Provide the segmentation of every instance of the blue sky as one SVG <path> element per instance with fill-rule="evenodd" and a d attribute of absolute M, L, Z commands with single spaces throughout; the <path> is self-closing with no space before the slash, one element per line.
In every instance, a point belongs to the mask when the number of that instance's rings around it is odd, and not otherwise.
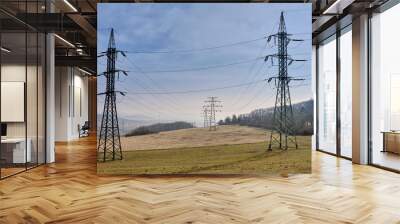
<path fill-rule="evenodd" d="M 263 3 L 243 4 L 139 4 L 129 3 L 121 4 L 103 3 L 98 5 L 98 52 L 106 51 L 111 26 L 115 29 L 116 48 L 127 51 L 166 51 L 205 48 L 261 38 L 273 33 L 277 32 L 280 13 L 284 11 L 287 30 L 294 38 L 306 40 L 302 43 L 292 42 L 287 49 L 293 58 L 309 60 L 305 62 L 293 63 L 289 69 L 289 75 L 307 79 L 294 84 L 291 91 L 292 101 L 296 102 L 311 99 L 311 4 L 267 4 Z M 182 91 L 223 87 L 261 80 L 277 74 L 277 68 L 262 60 L 252 60 L 266 55 L 276 53 L 277 49 L 271 41 L 268 45 L 265 38 L 248 43 L 210 50 L 185 53 L 149 54 L 128 53 L 127 58 L 119 57 L 117 67 L 130 71 L 129 76 L 120 78 L 116 85 L 116 89 L 128 92 L 126 97 L 118 96 L 118 115 L 130 119 L 146 119 L 166 121 L 176 120 L 195 121 L 201 125 L 201 109 L 207 97 L 216 96 L 222 101 L 223 109 L 217 116 L 217 120 L 233 114 L 247 113 L 254 109 L 273 106 L 275 90 L 272 83 L 260 82 L 252 85 L 213 91 L 184 94 L 154 95 L 148 94 L 137 95 L 138 92 Z M 250 60 L 254 61 L 225 67 L 196 71 L 159 73 L 150 71 L 187 69 L 234 63 Z M 106 62 L 105 58 L 98 58 L 98 72 L 104 71 Z M 104 91 L 104 77 L 99 77 L 99 92 Z M 104 96 L 99 96 L 99 113 L 102 109 Z M 139 71 L 138 67 L 147 74 Z"/>

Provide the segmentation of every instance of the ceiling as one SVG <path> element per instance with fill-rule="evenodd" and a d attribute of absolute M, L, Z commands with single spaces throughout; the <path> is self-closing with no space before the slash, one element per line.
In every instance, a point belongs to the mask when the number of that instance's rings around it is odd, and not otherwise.
<path fill-rule="evenodd" d="M 0 18 L 1 28 L 4 38 L 8 38 L 8 46 L 14 50 L 9 54 L 9 57 L 25 54 L 22 49 L 24 49 L 25 43 L 19 40 L 24 37 L 25 31 L 34 33 L 39 32 L 53 32 L 56 34 L 55 43 L 56 65 L 65 66 L 78 66 L 95 74 L 97 65 L 96 64 L 97 55 L 96 44 L 96 36 L 97 18 L 96 5 L 98 1 L 94 0 L 47 0 L 47 6 L 45 0 L 29 1 L 7 0 L 1 0 L 0 5 Z M 28 45 L 28 56 L 32 46 Z"/>

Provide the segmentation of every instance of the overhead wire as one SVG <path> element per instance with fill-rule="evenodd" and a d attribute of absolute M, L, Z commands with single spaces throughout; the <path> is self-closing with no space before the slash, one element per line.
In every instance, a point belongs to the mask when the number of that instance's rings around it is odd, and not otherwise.
<path fill-rule="evenodd" d="M 250 99 L 250 100 L 245 103 L 245 104 L 239 107 L 235 107 L 234 110 L 235 111 L 242 111 L 250 106 L 254 101 L 262 96 L 264 98 L 268 98 L 272 97 L 275 93 L 276 92 L 272 91 L 265 97 L 266 96 L 261 93 L 267 89 L 263 88 L 260 88 Z M 270 90 L 272 90 L 271 88 Z"/>
<path fill-rule="evenodd" d="M 265 65 L 266 64 L 262 62 L 261 66 L 259 68 L 255 74 L 253 74 L 253 70 L 251 69 L 249 73 L 251 75 L 244 77 L 246 78 L 242 80 L 244 81 L 247 81 L 249 76 L 250 78 L 251 76 L 250 80 L 252 80 L 256 79 L 259 75 L 260 71 L 262 70 Z M 232 104 L 235 104 L 239 102 L 242 97 L 243 93 L 247 91 L 249 87 L 250 86 L 245 87 L 247 88 L 241 89 L 243 91 L 238 91 L 238 93 L 234 99 Z M 270 42 L 266 41 L 265 44 L 258 55 L 256 56 L 259 57 L 265 50 L 273 48 L 274 46 L 268 43 Z M 276 21 L 273 26 L 270 32 L 270 33 L 274 33 L 275 29 L 277 29 L 279 22 L 280 21 Z M 266 69 L 268 70 L 271 68 L 269 67 Z M 257 63 L 255 62 L 253 65 L 254 65 Z"/>
<path fill-rule="evenodd" d="M 253 73 L 253 70 L 259 59 L 264 59 L 264 57 L 258 57 L 254 59 L 223 64 L 200 67 L 180 69 L 164 70 L 153 70 L 148 71 L 144 70 L 139 66 L 127 57 L 125 58 L 136 70 L 142 74 L 149 80 L 158 88 L 164 90 L 158 83 L 147 74 L 152 73 L 167 73 L 180 72 L 197 71 L 210 69 L 231 66 L 253 62 L 254 62 L 250 68 L 251 73 Z M 193 90 L 181 91 L 173 91 L 155 92 L 151 92 L 152 90 L 137 83 L 146 92 L 135 92 L 130 94 L 141 94 L 152 95 L 157 99 L 155 95 L 166 95 L 183 94 L 201 92 L 213 91 L 233 88 L 246 87 L 246 90 L 252 85 L 259 83 L 266 80 L 252 81 L 258 77 L 261 70 L 264 67 L 265 63 L 262 63 L 260 67 L 255 74 L 251 76 L 252 82 L 228 86 L 219 87 Z M 130 54 L 157 54 L 180 53 L 198 52 L 205 51 L 239 45 L 246 44 L 266 39 L 265 35 L 264 37 L 255 39 L 242 41 L 220 45 L 202 48 L 197 48 L 177 50 L 155 51 L 146 51 L 144 50 L 130 51 L 124 52 Z M 256 94 L 252 99 L 245 104 L 242 108 L 244 108 L 251 104 L 260 94 Z M 293 33 L 293 35 L 310 35 L 310 33 Z M 260 55 L 265 49 L 265 45 L 263 50 L 261 48 Z M 295 47 L 296 49 L 300 44 Z M 250 76 L 246 76 L 246 79 Z M 298 85 L 294 87 L 302 86 Z M 260 90 L 264 90 L 263 88 Z M 259 93 L 260 91 L 256 92 Z"/>
<path fill-rule="evenodd" d="M 181 53 L 186 53 L 195 52 L 212 50 L 222 48 L 240 45 L 246 44 L 262 40 L 267 38 L 264 36 L 259 38 L 248 40 L 231 43 L 215 46 L 200 48 L 185 49 L 177 50 L 156 51 L 137 50 L 131 51 L 126 51 L 126 53 L 131 54 L 162 54 Z"/>
<path fill-rule="evenodd" d="M 138 72 L 144 75 L 155 87 L 165 91 L 167 90 L 159 84 L 150 76 L 146 73 L 143 72 L 142 68 L 135 63 L 134 64 L 133 60 L 129 60 L 131 59 L 127 57 L 125 58 L 129 63 L 129 64 L 133 66 Z M 179 100 L 172 98 L 173 99 L 169 99 L 169 97 L 167 97 L 167 101 L 169 101 L 169 103 L 175 106 L 177 101 L 179 101 Z M 179 105 L 178 107 L 180 107 Z"/>
<path fill-rule="evenodd" d="M 150 95 L 154 98 L 152 106 L 153 105 L 159 104 L 158 103 L 159 98 L 150 92 L 152 90 L 150 89 L 149 89 L 148 85 L 147 85 L 141 80 L 134 76 L 130 76 L 137 81 L 133 83 L 135 83 L 135 84 L 146 92 L 149 92 L 148 96 L 149 95 Z M 168 107 L 166 107 L 169 111 L 174 113 L 179 112 L 181 112 L 181 108 L 178 106 L 174 104 L 169 104 Z M 125 95 L 128 96 L 132 94 L 133 93 L 129 92 Z M 155 107 L 155 111 L 156 110 L 160 108 Z"/>
<path fill-rule="evenodd" d="M 147 73 L 147 74 L 156 73 L 169 73 L 182 72 L 195 71 L 206 70 L 224 67 L 233 66 L 241 64 L 249 63 L 255 61 L 262 59 L 265 59 L 265 56 L 260 56 L 262 57 L 258 57 L 251 59 L 239 61 L 223 64 L 216 65 L 212 65 L 200 67 L 190 68 L 179 69 L 163 70 L 145 70 L 141 69 L 140 72 L 144 74 Z M 295 54 L 290 54 L 293 55 L 309 55 L 306 53 L 293 53 Z"/>
<path fill-rule="evenodd" d="M 189 90 L 178 91 L 162 92 L 132 92 L 131 94 L 139 95 L 148 94 L 160 94 L 164 95 L 171 94 L 182 94 L 195 93 L 213 91 L 227 89 L 235 88 L 248 85 L 253 85 L 262 82 L 266 81 L 266 79 L 262 79 L 264 80 L 260 80 L 252 82 L 240 84 L 233 85 L 220 87 L 212 88 L 201 89 Z"/>
<path fill-rule="evenodd" d="M 241 97 L 241 96 L 248 88 L 248 86 L 245 88 L 246 90 L 240 89 L 237 93 L 233 98 L 236 103 Z M 263 52 L 270 47 L 266 46 L 268 45 L 268 42 L 267 42 L 262 46 L 261 50 L 257 55 L 257 57 L 260 57 Z M 249 70 L 249 74 L 253 74 L 254 68 L 258 61 L 255 61 L 252 65 Z M 263 67 L 264 67 L 265 63 L 262 62 L 261 65 L 257 71 L 258 74 Z M 242 83 L 243 82 L 247 81 L 249 76 L 244 76 L 244 78 L 242 79 Z M 253 80 L 255 79 L 253 76 L 251 80 Z"/>
<path fill-rule="evenodd" d="M 247 60 L 238 61 L 230 63 L 215 65 L 206 66 L 202 67 L 190 68 L 179 69 L 165 70 L 147 70 L 149 71 L 142 70 L 143 73 L 169 73 L 182 72 L 195 71 L 206 70 L 224 67 L 232 66 L 236 65 L 249 63 L 257 60 L 264 59 L 264 57 L 257 57 L 259 58 L 255 58 Z"/>

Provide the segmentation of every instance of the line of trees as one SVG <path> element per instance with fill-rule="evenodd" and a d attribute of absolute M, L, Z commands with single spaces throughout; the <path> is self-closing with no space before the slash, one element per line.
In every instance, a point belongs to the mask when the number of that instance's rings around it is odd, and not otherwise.
<path fill-rule="evenodd" d="M 163 123 L 159 123 L 145 126 L 141 126 L 129 132 L 125 135 L 126 137 L 133 136 L 144 135 L 149 134 L 153 134 L 165 131 L 170 131 L 182 129 L 192 128 L 196 127 L 192 124 L 187 122 L 181 121 L 177 121 L 179 122 Z"/>
<path fill-rule="evenodd" d="M 242 114 L 229 116 L 224 119 L 218 122 L 219 125 L 241 125 L 261 128 L 270 129 L 274 128 L 273 125 L 273 116 L 274 108 L 265 108 L 263 109 L 257 109 L 247 114 Z M 296 135 L 313 135 L 313 100 L 309 100 L 304 102 L 293 104 L 294 124 L 293 129 Z"/>

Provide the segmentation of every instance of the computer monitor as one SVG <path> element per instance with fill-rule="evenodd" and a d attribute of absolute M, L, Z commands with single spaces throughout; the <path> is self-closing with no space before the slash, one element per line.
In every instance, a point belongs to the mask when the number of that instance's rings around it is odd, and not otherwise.
<path fill-rule="evenodd" d="M 5 123 L 1 123 L 1 135 L 2 137 L 5 136 L 3 137 L 7 136 L 7 124 Z"/>

